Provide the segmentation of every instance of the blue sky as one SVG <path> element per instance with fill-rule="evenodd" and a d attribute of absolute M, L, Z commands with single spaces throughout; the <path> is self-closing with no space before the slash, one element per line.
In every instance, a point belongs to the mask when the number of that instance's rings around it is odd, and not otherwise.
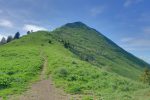
<path fill-rule="evenodd" d="M 112 40 L 120 46 L 126 50 L 141 58 L 150 63 L 150 9 L 149 4 L 150 6 L 150 0 L 0 0 L 0 38 L 4 36 L 13 35 L 18 31 L 22 34 L 25 34 L 27 30 L 33 29 L 34 31 L 41 30 L 52 30 L 66 23 L 70 22 L 81 21 L 86 24 L 96 29 Z"/>

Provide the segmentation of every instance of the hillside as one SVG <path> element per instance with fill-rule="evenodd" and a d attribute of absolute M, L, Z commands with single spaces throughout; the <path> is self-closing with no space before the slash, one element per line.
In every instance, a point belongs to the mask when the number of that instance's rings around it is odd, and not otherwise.
<path fill-rule="evenodd" d="M 143 61 L 126 52 L 104 36 L 96 31 L 79 22 L 75 23 L 67 24 L 57 29 L 52 32 L 48 32 L 44 31 L 34 32 L 28 35 L 22 37 L 7 44 L 0 46 L 0 96 L 6 98 L 11 95 L 23 93 L 30 85 L 39 80 L 40 75 L 43 69 L 44 61 L 43 56 L 47 58 L 47 66 L 45 74 L 47 76 L 47 80 L 50 76 L 56 87 L 65 91 L 65 93 L 70 94 L 76 96 L 80 95 L 80 99 L 85 100 L 95 100 L 95 98 L 99 99 L 110 100 L 127 100 L 140 100 L 141 97 L 144 100 L 148 100 L 150 92 L 149 90 L 149 86 L 140 82 L 136 81 L 137 76 L 141 74 L 143 67 L 149 67 L 149 65 Z M 140 97 L 137 95 L 141 94 Z"/>
<path fill-rule="evenodd" d="M 69 43 L 70 47 L 69 49 L 75 54 L 79 56 L 80 56 L 81 59 L 89 62 L 94 65 L 98 66 L 98 67 L 106 69 L 107 71 L 114 72 L 118 73 L 118 74 L 129 78 L 136 79 L 140 76 L 138 75 L 141 74 L 142 69 L 146 67 L 150 67 L 150 65 L 138 58 L 127 52 L 118 46 L 112 41 L 103 35 L 99 32 L 94 29 L 89 27 L 81 22 L 77 22 L 73 23 L 69 23 L 53 31 L 52 34 L 59 38 L 59 41 L 64 42 L 64 41 Z"/>

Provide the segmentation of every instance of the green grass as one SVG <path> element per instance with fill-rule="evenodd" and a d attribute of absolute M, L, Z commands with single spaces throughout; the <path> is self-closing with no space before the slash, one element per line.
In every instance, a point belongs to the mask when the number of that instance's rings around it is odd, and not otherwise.
<path fill-rule="evenodd" d="M 125 77 L 126 77 L 137 80 L 142 71 L 144 67 L 150 67 L 150 65 L 146 63 L 140 59 L 127 52 L 118 46 L 112 41 L 103 35 L 99 32 L 94 29 L 91 28 L 80 22 L 76 22 L 74 23 L 70 23 L 63 26 L 57 29 L 50 33 L 52 34 L 56 37 L 57 37 L 59 42 L 65 41 L 70 43 L 70 48 L 68 49 L 78 56 L 83 60 L 85 60 L 92 64 L 102 68 L 102 67 L 108 71 L 113 72 L 114 72 Z"/>
<path fill-rule="evenodd" d="M 115 57 L 114 61 L 109 60 L 100 55 L 93 57 L 96 57 L 95 61 L 87 60 L 89 61 L 85 61 L 80 57 L 87 53 L 91 54 L 96 55 L 94 50 L 101 49 L 98 47 L 95 49 L 95 45 L 90 49 L 90 42 L 83 46 L 83 42 L 79 48 L 80 42 L 78 40 L 74 41 L 70 43 L 75 45 L 73 51 L 67 48 L 64 48 L 64 46 L 60 39 L 55 32 L 49 32 L 39 31 L 41 32 L 36 32 L 26 36 L 24 36 L 18 40 L 15 40 L 7 44 L 0 47 L 0 96 L 6 97 L 11 94 L 22 93 L 29 85 L 33 81 L 38 79 L 43 63 L 41 52 L 48 57 L 48 65 L 46 73 L 48 77 L 51 76 L 56 86 L 62 89 L 67 93 L 75 95 L 82 95 L 84 100 L 94 100 L 94 98 L 98 98 L 106 100 L 137 100 L 137 95 L 141 94 L 139 98 L 144 98 L 141 100 L 149 100 L 146 98 L 150 97 L 148 94 L 150 93 L 149 86 L 140 82 L 136 80 L 137 76 L 141 74 L 142 69 L 139 65 L 134 63 L 134 61 L 130 61 L 124 57 L 122 53 L 121 56 L 115 52 L 110 50 L 114 48 L 110 46 L 104 50 L 109 54 L 104 56 Z M 66 31 L 63 28 L 62 32 L 69 32 L 72 30 L 73 33 L 76 33 L 72 29 L 67 27 Z M 81 39 L 80 34 L 81 30 L 77 30 L 76 35 L 80 36 L 76 39 Z M 64 36 L 67 38 L 66 41 L 71 36 Z M 136 60 L 141 62 L 141 64 L 144 63 L 136 58 Z M 85 34 L 86 30 L 81 31 Z M 110 51 L 106 51 L 109 47 Z M 58 28 L 56 31 L 61 31 Z M 117 59 L 116 57 L 120 57 L 122 58 Z M 107 41 L 101 40 L 105 43 Z M 129 57 L 134 58 L 130 55 Z M 87 28 L 82 26 L 85 29 Z M 91 37 L 92 39 L 95 37 Z M 79 44 L 73 44 L 78 43 L 79 42 Z M 83 53 L 83 55 L 79 55 Z"/>
<path fill-rule="evenodd" d="M 41 68 L 42 64 L 42 60 L 40 57 L 40 53 L 38 48 L 34 47 L 30 48 L 32 47 L 18 46 L 16 47 L 7 45 L 7 46 L 0 47 L 0 96 L 4 96 L 10 94 L 18 93 L 24 90 L 28 84 L 32 80 L 34 80 L 38 78 L 39 72 Z"/>
<path fill-rule="evenodd" d="M 36 40 L 38 36 L 33 34 L 29 36 L 25 36 L 18 40 L 15 40 L 8 44 L 1 46 L 0 47 L 0 96 L 2 96 L 4 97 L 8 95 L 13 94 L 20 93 L 26 89 L 31 82 L 37 80 L 43 64 L 43 60 L 40 54 L 41 51 L 39 50 L 41 49 L 39 44 L 38 44 L 40 41 L 40 39 L 38 43 Z M 44 39 L 41 37 L 43 36 L 42 34 L 40 38 Z M 34 42 L 31 42 L 32 41 Z"/>
<path fill-rule="evenodd" d="M 45 46 L 45 53 L 48 55 L 49 67 L 47 71 L 47 74 L 52 76 L 54 83 L 55 81 L 56 86 L 61 88 L 65 90 L 68 93 L 74 94 L 91 95 L 100 98 L 102 97 L 106 99 L 107 100 L 114 100 L 111 98 L 121 98 L 118 100 L 124 100 L 129 97 L 130 99 L 127 100 L 131 100 L 132 97 L 134 92 L 138 90 L 147 88 L 148 86 L 143 84 L 139 82 L 136 82 L 132 80 L 122 77 L 116 74 L 110 73 L 102 69 L 92 65 L 84 61 L 81 61 L 81 60 L 66 49 L 64 49 L 62 45 L 58 44 L 57 45 Z"/>

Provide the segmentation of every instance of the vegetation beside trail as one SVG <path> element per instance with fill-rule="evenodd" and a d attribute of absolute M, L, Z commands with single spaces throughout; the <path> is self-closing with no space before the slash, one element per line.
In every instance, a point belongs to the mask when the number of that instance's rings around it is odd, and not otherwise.
<path fill-rule="evenodd" d="M 138 90 L 147 88 L 149 86 L 147 85 L 141 84 L 143 83 L 133 81 L 133 80 L 122 77 L 116 74 L 110 73 L 102 69 L 92 65 L 84 61 L 81 61 L 81 60 L 66 49 L 63 48 L 63 45 L 52 45 L 48 47 L 45 47 L 45 52 L 48 56 L 48 64 L 49 66 L 47 71 L 47 75 L 51 75 L 57 87 L 64 89 L 67 93 L 75 94 L 85 95 L 85 98 L 89 96 L 89 97 L 94 98 L 92 97 L 102 98 L 106 98 L 103 100 L 114 100 L 111 98 L 117 98 L 121 100 L 128 98 L 128 100 L 131 100 L 131 98 L 134 98 L 132 94 Z"/>
<path fill-rule="evenodd" d="M 39 36 L 37 36 L 33 34 L 33 36 L 25 36 L 17 40 L 15 40 L 7 44 L 1 45 L 0 48 L 0 96 L 4 97 L 11 94 L 16 94 L 20 93 L 25 90 L 31 82 L 39 79 L 39 74 L 41 70 L 41 68 L 43 64 L 43 59 L 40 54 L 41 46 L 37 44 L 41 41 L 37 42 L 36 43 L 36 38 L 37 40 Z M 31 39 L 32 41 L 34 43 L 31 43 Z"/>
<path fill-rule="evenodd" d="M 4 96 L 10 94 L 18 93 L 22 91 L 26 88 L 26 85 L 32 81 L 37 79 L 42 65 L 42 60 L 39 55 L 39 49 L 35 47 L 29 47 L 21 46 L 13 47 L 15 46 L 5 45 L 7 46 L 0 47 L 0 96 Z"/>

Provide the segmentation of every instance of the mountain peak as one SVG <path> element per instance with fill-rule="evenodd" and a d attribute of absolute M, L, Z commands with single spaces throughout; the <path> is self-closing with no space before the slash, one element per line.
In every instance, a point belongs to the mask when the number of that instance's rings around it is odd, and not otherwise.
<path fill-rule="evenodd" d="M 87 25 L 79 21 L 71 23 L 69 23 L 65 24 L 64 26 L 75 28 L 73 27 L 87 27 Z"/>

